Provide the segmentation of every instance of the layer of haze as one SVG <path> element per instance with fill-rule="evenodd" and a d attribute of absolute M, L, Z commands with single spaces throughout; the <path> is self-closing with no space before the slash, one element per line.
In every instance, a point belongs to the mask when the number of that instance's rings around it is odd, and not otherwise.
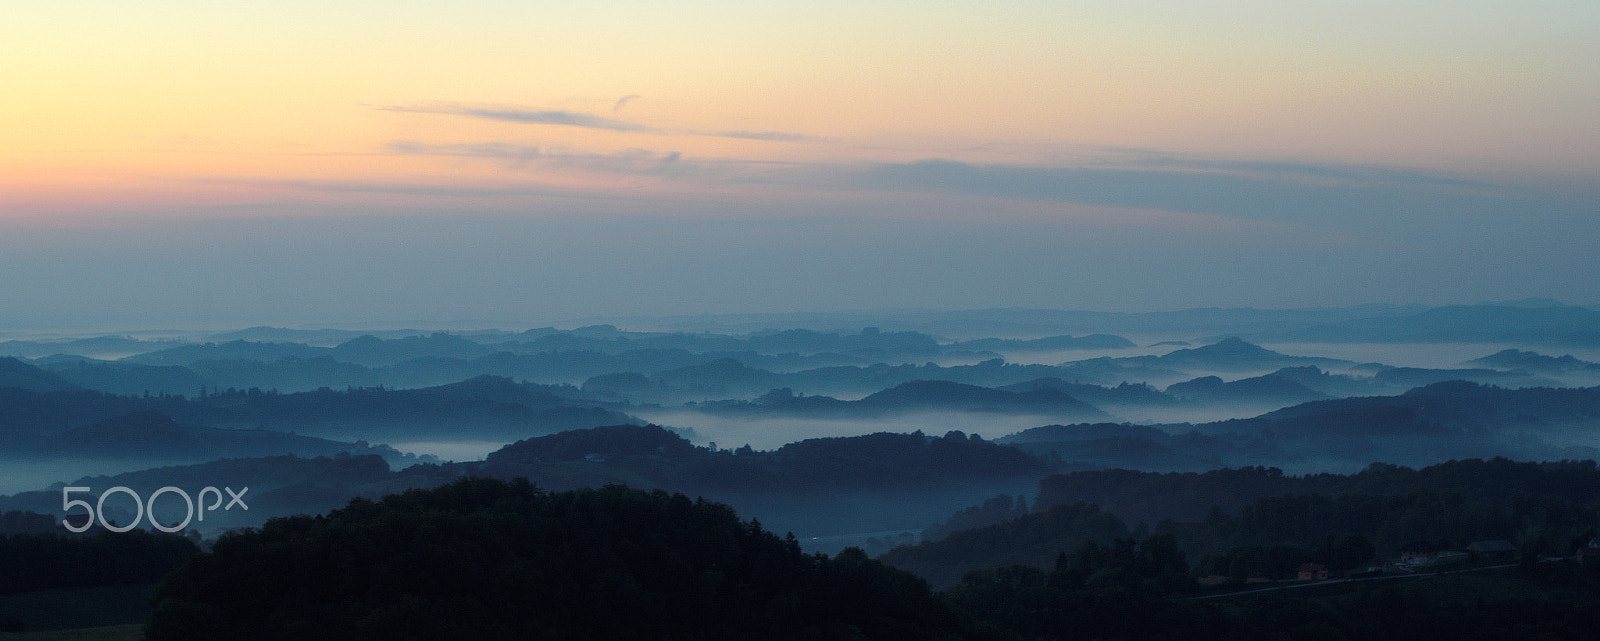
<path fill-rule="evenodd" d="M 1378 302 L 1461 303 L 1534 297 L 1600 304 L 1591 258 L 1600 202 L 1600 5 L 1591 2 L 1343 3 L 1214 2 L 796 3 L 621 2 L 568 6 L 515 2 L 289 2 L 223 5 L 187 0 L 80 4 L 25 0 L 9 3 L 0 33 L 0 274 L 0 326 L 27 329 L 486 320 L 503 326 L 599 315 L 1012 306 L 1120 310 L 1221 306 L 1290 307 Z"/>

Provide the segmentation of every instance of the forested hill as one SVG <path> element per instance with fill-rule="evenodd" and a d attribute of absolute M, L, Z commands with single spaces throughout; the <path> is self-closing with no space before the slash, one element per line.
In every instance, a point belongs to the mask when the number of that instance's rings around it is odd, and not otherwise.
<path fill-rule="evenodd" d="M 1291 580 L 1299 563 L 1320 563 L 1341 574 L 1372 560 L 1392 558 L 1419 541 L 1436 549 L 1464 549 L 1477 540 L 1508 542 L 1518 551 L 1511 558 L 1567 557 L 1596 538 L 1600 516 L 1600 471 L 1593 462 L 1520 463 L 1501 459 L 1454 461 L 1417 470 L 1376 464 L 1360 474 L 1289 477 L 1271 469 L 1220 470 L 1203 474 L 1155 474 L 1121 471 L 1067 474 L 1046 478 L 1032 513 L 951 534 L 940 540 L 899 547 L 880 557 L 887 563 L 919 573 L 939 587 L 954 584 L 969 570 L 1017 564 L 1047 569 L 1056 558 L 1086 545 L 1108 545 L 1124 538 L 1166 537 L 1196 562 L 1195 574 Z"/>
<path fill-rule="evenodd" d="M 1015 391 L 989 388 L 943 380 L 915 380 L 873 393 L 857 401 L 845 401 L 826 396 L 798 396 L 789 388 L 775 389 L 751 401 L 729 401 L 694 403 L 690 405 L 704 412 L 738 416 L 803 416 L 809 418 L 869 418 L 902 413 L 949 411 L 981 413 L 1044 414 L 1068 420 L 1097 420 L 1109 418 L 1105 412 L 1056 388 L 1041 386 Z"/>
<path fill-rule="evenodd" d="M 733 451 L 696 447 L 677 434 L 656 426 L 620 425 L 568 432 L 520 441 L 489 454 L 482 470 L 496 477 L 525 476 L 552 487 L 572 487 L 618 482 L 691 491 L 731 490 L 781 492 L 826 489 L 932 489 L 976 480 L 1039 477 L 1051 469 L 1049 464 L 1012 447 L 996 444 L 954 431 L 940 437 L 912 434 L 878 433 L 864 436 L 808 439 L 770 451 L 756 451 L 746 446 Z"/>
<path fill-rule="evenodd" d="M 413 488 L 436 486 L 454 479 L 465 472 L 459 468 L 426 463 L 395 470 L 379 455 L 340 455 L 309 458 L 290 455 L 216 460 L 198 464 L 162 467 L 105 476 L 86 476 L 72 480 L 66 485 L 91 488 L 85 494 L 99 494 L 112 487 L 126 487 L 146 498 L 164 487 L 177 487 L 194 494 L 206 486 L 227 487 L 243 492 L 243 502 L 249 509 L 210 511 L 191 525 L 208 536 L 225 528 L 256 527 L 270 518 L 295 514 L 317 514 L 340 506 L 357 496 L 376 497 Z M 0 496 L 0 512 L 16 510 L 52 515 L 46 520 L 58 531 L 60 519 L 69 514 L 82 515 L 81 511 L 63 512 L 63 492 L 58 488 Z M 109 519 L 130 524 L 140 515 L 128 497 L 115 497 L 96 508 Z M 165 501 L 154 506 L 150 515 L 166 523 L 180 522 L 186 517 L 182 501 Z"/>
<path fill-rule="evenodd" d="M 478 439 L 496 438 L 513 439 L 571 429 L 637 421 L 629 416 L 584 399 L 584 394 L 575 388 L 519 383 L 500 377 L 482 376 L 457 383 L 420 389 L 355 388 L 282 394 L 258 389 L 201 390 L 199 396 L 122 396 L 87 390 L 36 391 L 20 388 L 0 388 L 0 450 L 49 451 L 59 436 L 85 426 L 141 412 L 157 412 L 179 423 L 222 428 L 258 428 L 347 440 L 387 441 L 411 438 L 451 438 L 468 432 Z M 108 450 L 103 455 L 125 454 Z"/>
<path fill-rule="evenodd" d="M 659 491 L 650 493 L 616 486 L 548 494 L 525 482 L 467 479 L 431 490 L 417 490 L 371 502 L 357 501 L 326 516 L 275 520 L 259 530 L 229 535 L 166 579 L 157 594 L 155 613 L 145 632 L 150 641 L 181 640 L 470 638 L 627 639 L 916 639 L 981 637 L 919 579 L 848 550 L 833 558 L 804 554 L 793 538 L 785 540 L 738 516 L 728 506 Z"/>
<path fill-rule="evenodd" d="M 1600 387 L 1574 388 L 1533 388 L 1509 389 L 1458 380 L 1436 383 L 1416 388 L 1397 396 L 1349 398 L 1310 402 L 1266 414 L 1259 418 L 1270 420 L 1289 419 L 1329 412 L 1357 410 L 1373 407 L 1402 407 L 1416 411 L 1425 420 L 1455 427 L 1475 427 L 1513 420 L 1530 420 L 1551 421 L 1600 418 Z"/>
<path fill-rule="evenodd" d="M 0 357 L 0 388 L 18 388 L 33 391 L 54 391 L 76 389 L 78 386 L 61 377 L 43 370 L 13 357 Z"/>
<path fill-rule="evenodd" d="M 1588 508 L 1600 508 L 1600 471 L 1593 460 L 1534 463 L 1497 458 L 1450 461 L 1417 469 L 1377 463 L 1356 474 L 1286 475 L 1276 468 L 1255 467 L 1217 470 L 1201 473 L 1160 473 L 1123 470 L 1086 471 L 1052 475 L 1040 480 L 1040 491 L 1033 507 L 1037 511 L 1080 502 L 1100 505 L 1126 519 L 1151 523 L 1166 519 L 1194 522 L 1204 520 L 1213 506 L 1229 513 L 1260 497 L 1314 494 L 1330 496 L 1359 494 L 1392 496 L 1416 493 L 1455 494 L 1480 502 L 1509 505 L 1529 495 L 1547 496 Z"/>
<path fill-rule="evenodd" d="M 1311 401 L 1248 418 L 1198 423 L 1139 425 L 1109 423 L 1041 426 L 996 439 L 1038 454 L 1100 467 L 1196 471 L 1226 467 L 1275 466 L 1289 469 L 1356 470 L 1376 460 L 1418 466 L 1454 459 L 1505 457 L 1524 460 L 1590 459 L 1600 456 L 1593 439 L 1585 436 L 1600 425 L 1600 387 L 1507 389 L 1462 381 L 1451 381 L 1419 387 L 1402 394 Z"/>
<path fill-rule="evenodd" d="M 808 534 L 916 527 L 996 490 L 1017 491 L 1033 485 L 1053 467 L 1019 450 L 954 431 L 942 437 L 890 433 L 806 440 L 766 452 L 743 447 L 733 450 L 695 446 L 680 435 L 660 427 L 623 424 L 570 431 L 522 440 L 489 454 L 486 461 L 391 467 L 376 455 L 303 458 L 292 456 L 229 459 L 77 480 L 73 484 L 97 488 L 127 486 L 146 494 L 166 485 L 195 489 L 208 485 L 250 486 L 250 511 L 209 516 L 205 528 L 255 526 L 271 517 L 324 511 L 358 496 L 373 497 L 410 488 L 431 487 L 460 477 L 527 478 L 542 487 L 564 490 L 618 484 L 647 489 L 660 488 L 730 501 L 756 516 Z M 35 491 L 0 498 L 0 510 L 61 511 L 61 492 Z"/>

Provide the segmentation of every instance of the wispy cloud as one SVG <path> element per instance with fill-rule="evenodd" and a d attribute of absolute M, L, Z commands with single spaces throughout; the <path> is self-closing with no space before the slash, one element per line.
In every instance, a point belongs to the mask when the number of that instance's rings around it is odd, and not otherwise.
<path fill-rule="evenodd" d="M 394 141 L 387 146 L 391 153 L 407 155 L 463 157 L 507 161 L 510 169 L 524 169 L 537 162 L 540 167 L 565 168 L 614 173 L 650 174 L 681 173 L 683 167 L 692 163 L 682 160 L 682 152 L 659 153 L 651 150 L 632 148 L 613 153 L 595 153 L 561 149 L 542 149 L 537 146 L 495 142 L 464 144 L 429 144 L 411 141 Z"/>
<path fill-rule="evenodd" d="M 749 140 L 784 142 L 818 142 L 832 140 L 826 137 L 792 132 L 738 130 L 714 132 L 664 130 L 637 123 L 580 112 L 560 110 L 540 110 L 511 107 L 494 107 L 466 105 L 451 103 L 431 103 L 423 105 L 403 106 L 375 106 L 377 110 L 394 112 L 449 115 L 516 123 L 566 126 L 624 132 L 659 134 L 679 134 Z M 612 113 L 617 112 L 631 102 L 642 97 L 637 94 L 630 94 L 617 99 L 612 108 Z"/>
<path fill-rule="evenodd" d="M 408 155 L 422 155 L 496 158 L 512 160 L 533 160 L 543 156 L 539 146 L 519 145 L 497 142 L 462 144 L 431 145 L 410 141 L 396 141 L 389 144 L 390 152 Z"/>
<path fill-rule="evenodd" d="M 618 99 L 613 106 L 612 111 L 615 112 L 620 111 L 625 106 L 632 101 L 641 98 L 642 96 L 635 94 L 629 94 Z"/>
<path fill-rule="evenodd" d="M 695 135 L 727 138 L 768 141 L 799 142 L 818 142 L 831 140 L 829 138 L 805 134 L 769 131 L 728 131 L 726 132 L 695 132 Z"/>
<path fill-rule="evenodd" d="M 1269 221 L 1321 228 L 1341 228 L 1379 235 L 1404 229 L 1414 233 L 1423 220 L 1439 220 L 1421 212 L 1447 212 L 1453 225 L 1477 225 L 1543 210 L 1547 216 L 1564 216 L 1575 210 L 1562 198 L 1530 199 L 1522 190 L 1402 168 L 1287 162 L 1243 162 L 1228 160 L 1189 160 L 1151 161 L 1082 167 L 975 164 L 944 160 L 929 160 L 910 163 L 879 164 L 840 171 L 836 168 L 825 169 L 826 179 L 845 181 L 859 189 L 908 193 L 939 193 L 1204 214 L 1231 218 Z"/>
<path fill-rule="evenodd" d="M 451 104 L 432 104 L 419 106 L 379 106 L 377 110 L 410 113 L 440 114 L 517 123 L 555 125 L 627 132 L 660 133 L 656 129 L 635 123 L 602 117 L 587 113 L 557 110 L 534 110 L 472 106 Z"/>
<path fill-rule="evenodd" d="M 561 190 L 523 186 L 466 186 L 437 183 L 431 184 L 415 184 L 400 182 L 345 180 L 280 180 L 258 179 L 197 179 L 196 183 L 251 188 L 279 189 L 332 194 L 359 194 L 394 195 L 447 198 L 509 198 L 531 196 L 546 196 L 564 194 Z M 315 209 L 307 213 L 316 213 Z"/>
<path fill-rule="evenodd" d="M 754 161 L 735 158 L 699 158 L 668 150 L 635 149 L 601 152 L 500 142 L 441 144 L 401 141 L 389 144 L 388 153 L 478 158 L 503 163 L 510 171 L 553 170 L 658 176 L 790 193 L 950 194 L 956 196 L 1184 213 L 1294 225 L 1304 228 L 1357 230 L 1372 236 L 1415 230 L 1420 211 L 1449 212 L 1458 224 L 1478 224 L 1508 212 L 1571 212 L 1570 203 L 1527 197 L 1522 190 L 1406 168 L 1375 165 L 1185 157 L 1138 149 L 1091 149 L 1080 157 L 1040 164 L 974 163 L 943 159 L 890 163 Z M 814 139 L 807 136 L 774 132 L 729 131 L 694 135 L 782 141 Z"/>

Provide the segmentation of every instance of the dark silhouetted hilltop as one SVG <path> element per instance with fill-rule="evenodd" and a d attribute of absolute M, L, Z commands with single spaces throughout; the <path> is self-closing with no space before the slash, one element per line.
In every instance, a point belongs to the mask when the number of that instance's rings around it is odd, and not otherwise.
<path fill-rule="evenodd" d="M 844 401 L 824 396 L 797 396 L 788 387 L 772 390 L 753 401 L 731 401 L 691 404 L 695 408 L 708 412 L 739 415 L 769 415 L 835 417 L 868 417 L 917 412 L 950 411 L 982 413 L 1045 414 L 1072 420 L 1091 420 L 1108 417 L 1104 412 L 1055 388 L 1039 387 L 1013 392 L 941 380 L 916 380 L 874 393 L 857 401 Z"/>
<path fill-rule="evenodd" d="M 499 477 L 524 476 L 551 487 L 575 487 L 574 478 L 590 485 L 625 482 L 682 491 L 724 491 L 803 492 L 821 489 L 868 490 L 921 487 L 929 489 L 965 481 L 1035 476 L 1050 472 L 1049 464 L 1022 451 L 956 432 L 937 438 L 916 434 L 881 433 L 852 437 L 806 439 L 766 452 L 748 449 L 718 450 L 695 446 L 678 434 L 657 426 L 618 425 L 571 431 L 522 440 L 490 453 L 483 466 L 486 473 Z"/>
<path fill-rule="evenodd" d="M 300 637 L 365 639 L 392 638 L 539 638 L 860 639 L 963 638 L 969 633 L 953 610 L 935 597 L 924 581 L 848 550 L 832 558 L 804 554 L 796 542 L 765 531 L 757 521 L 742 521 L 729 506 L 672 494 L 611 487 L 548 494 L 523 481 L 465 479 L 436 489 L 411 491 L 376 501 L 356 501 L 322 518 L 302 517 L 275 521 L 258 530 L 227 537 L 164 581 L 145 637 L 153 641 Z M 240 590 L 240 586 L 272 586 L 266 590 Z"/>
<path fill-rule="evenodd" d="M 720 394 L 739 395 L 754 394 L 780 386 L 782 379 L 773 373 L 752 368 L 733 358 L 719 358 L 708 362 L 660 372 L 653 379 L 664 385 L 699 392 L 707 391 Z"/>
<path fill-rule="evenodd" d="M 1327 366 L 1348 365 L 1349 363 L 1336 359 L 1285 355 L 1245 341 L 1237 337 L 1228 337 L 1216 343 L 1195 348 L 1180 349 L 1157 357 L 1144 357 L 1164 367 L 1175 368 L 1254 369 L 1310 365 Z"/>
<path fill-rule="evenodd" d="M 75 389 L 79 386 L 57 375 L 44 370 L 36 366 L 13 357 L 0 357 L 0 388 L 18 388 L 34 392 L 45 392 Z"/>
<path fill-rule="evenodd" d="M 1286 405 L 1327 398 L 1326 394 L 1313 390 L 1290 378 L 1272 374 L 1226 382 L 1218 376 L 1207 376 L 1169 386 L 1165 391 L 1168 395 L 1188 401 L 1211 403 L 1271 403 Z"/>
<path fill-rule="evenodd" d="M 1011 339 L 989 338 L 955 342 L 951 347 L 955 349 L 996 351 L 1048 351 L 1134 348 L 1136 344 L 1123 337 L 1107 334 L 1092 334 L 1079 337 L 1068 335 L 1054 336 L 1035 339 Z"/>
<path fill-rule="evenodd" d="M 1538 372 L 1556 373 L 1574 371 L 1600 371 L 1600 364 L 1584 361 L 1569 355 L 1554 357 L 1540 354 L 1536 352 L 1516 349 L 1506 349 L 1491 355 L 1470 361 L 1469 363 L 1504 369 L 1520 369 Z"/>

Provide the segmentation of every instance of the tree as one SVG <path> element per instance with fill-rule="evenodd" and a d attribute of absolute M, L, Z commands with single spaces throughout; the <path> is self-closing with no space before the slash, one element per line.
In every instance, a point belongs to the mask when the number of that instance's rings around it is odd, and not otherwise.
<path fill-rule="evenodd" d="M 540 491 L 523 479 L 504 481 L 470 478 L 429 490 L 413 490 L 377 501 L 355 500 L 325 516 L 275 519 L 258 530 L 226 535 L 163 582 L 156 595 L 157 609 L 146 629 L 146 639 L 270 639 L 512 638 L 889 639 L 968 635 L 960 619 L 918 578 L 869 559 L 859 550 L 846 550 L 833 559 L 803 553 L 794 539 L 782 540 L 753 521 L 742 522 L 729 506 L 660 491 L 646 492 L 615 486 L 555 493 Z"/>

